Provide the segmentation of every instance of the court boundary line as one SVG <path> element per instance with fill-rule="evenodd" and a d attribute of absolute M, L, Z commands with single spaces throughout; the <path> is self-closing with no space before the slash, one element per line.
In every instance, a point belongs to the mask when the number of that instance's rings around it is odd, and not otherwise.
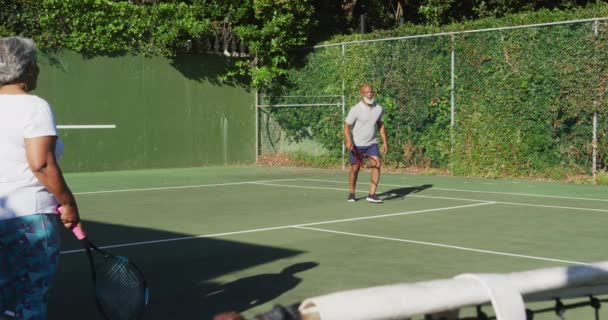
<path fill-rule="evenodd" d="M 524 203 L 508 202 L 492 200 L 485 200 L 462 198 L 457 198 L 441 197 L 418 195 L 408 194 L 404 197 L 426 198 L 435 199 L 442 199 L 464 201 L 475 201 L 480 202 L 489 201 L 493 202 L 497 204 L 502 204 L 520 206 L 525 206 L 538 207 L 560 209 L 566 209 L 583 211 L 602 212 L 608 212 L 608 209 L 583 208 L 579 207 L 558 206 L 542 204 L 532 204 Z M 289 185 L 266 183 L 261 182 L 259 183 L 251 183 L 258 185 L 281 187 L 301 188 L 310 189 L 329 190 L 340 191 L 349 191 L 349 189 L 343 188 L 322 187 Z"/>
<path fill-rule="evenodd" d="M 322 187 L 310 186 L 304 186 L 288 185 L 276 184 L 261 182 L 252 182 L 251 184 L 259 185 L 264 186 L 287 187 L 292 188 L 315 189 L 331 190 L 338 191 L 349 191 L 349 189 L 341 188 Z M 467 199 L 463 198 L 443 197 L 436 197 L 430 196 L 435 199 L 454 200 L 458 201 L 481 202 L 496 202 L 492 200 L 485 200 Z M 368 191 L 356 190 L 362 193 Z M 409 194 L 405 196 L 415 196 Z M 425 196 L 418 196 L 421 197 L 427 197 Z"/>
<path fill-rule="evenodd" d="M 253 181 L 230 182 L 228 183 L 204 184 L 196 185 L 174 186 L 161 187 L 141 188 L 126 189 L 108 190 L 104 190 L 84 192 L 75 192 L 74 195 L 84 195 L 97 194 L 112 193 L 133 192 L 156 191 L 168 190 L 185 189 L 198 188 L 211 187 L 222 186 L 241 185 L 252 184 L 260 182 L 269 182 L 288 181 L 292 181 L 300 179 L 298 178 L 292 178 L 288 179 L 276 179 Z"/>
<path fill-rule="evenodd" d="M 498 251 L 479 249 L 460 246 L 449 245 L 438 243 L 397 238 L 371 235 L 333 230 L 328 229 L 314 228 L 298 226 L 299 227 L 291 227 L 298 229 L 329 233 L 359 237 L 370 238 L 382 240 L 394 241 L 420 245 L 433 246 L 437 247 L 482 253 L 515 257 L 522 258 L 565 263 L 585 265 L 589 263 L 558 259 L 527 255 L 516 254 Z"/>
<path fill-rule="evenodd" d="M 499 194 L 535 197 L 541 197 L 550 198 L 567 199 L 578 200 L 595 201 L 608 202 L 608 199 L 587 198 L 577 197 L 559 196 L 543 195 L 522 193 L 508 192 L 488 191 L 474 190 L 458 189 L 448 188 L 432 187 L 428 189 L 462 192 L 476 193 Z M 344 181 L 330 180 L 317 179 L 303 178 L 299 178 L 296 180 L 312 181 L 321 182 L 340 183 L 344 183 Z M 416 186 L 401 185 L 393 184 L 386 184 L 382 183 L 378 186 L 393 186 L 407 188 L 415 188 Z"/>
<path fill-rule="evenodd" d="M 239 185 L 248 184 L 256 184 L 264 182 L 291 181 L 310 181 L 317 182 L 340 183 L 345 183 L 343 181 L 303 178 L 289 178 L 285 179 L 276 179 L 260 180 L 236 182 L 209 184 L 191 185 L 143 188 L 123 189 L 111 190 L 105 190 L 82 192 L 76 192 L 75 195 L 84 195 L 109 193 L 132 192 L 155 191 L 179 189 L 197 188 L 219 186 Z M 567 199 L 576 200 L 593 201 L 608 202 L 608 199 L 587 198 L 577 197 L 543 195 L 519 193 L 488 191 L 457 189 L 433 187 L 429 189 L 449 191 L 475 193 L 498 194 L 547 198 Z M 380 186 L 392 186 L 406 188 L 415 188 L 416 186 L 389 184 L 380 184 Z M 468 201 L 487 201 L 485 200 L 479 200 L 469 199 Z M 450 197 L 444 197 L 447 199 Z"/>
<path fill-rule="evenodd" d="M 407 215 L 419 213 L 443 211 L 459 209 L 478 206 L 489 205 L 494 204 L 494 202 L 485 202 L 473 204 L 447 207 L 434 208 L 394 213 L 351 218 L 340 219 L 290 225 L 262 228 L 212 234 L 207 235 L 189 236 L 157 240 L 135 242 L 123 244 L 100 246 L 99 247 L 103 249 L 126 247 L 171 242 L 194 239 L 205 238 L 212 238 L 231 235 L 243 234 L 293 228 L 303 226 L 310 226 L 328 224 L 347 222 L 363 220 L 376 219 L 397 216 Z M 70 254 L 84 251 L 84 249 L 61 251 L 60 254 Z"/>

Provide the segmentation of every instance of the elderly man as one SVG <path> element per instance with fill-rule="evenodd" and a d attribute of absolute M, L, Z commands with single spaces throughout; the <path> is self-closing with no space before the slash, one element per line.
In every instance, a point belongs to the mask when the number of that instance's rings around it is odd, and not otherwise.
<path fill-rule="evenodd" d="M 351 108 L 345 120 L 344 129 L 345 142 L 346 146 L 349 150 L 349 158 L 351 166 L 349 177 L 349 190 L 348 201 L 352 202 L 356 201 L 355 191 L 358 174 L 361 166 L 360 156 L 369 157 L 371 160 L 371 183 L 367 197 L 367 201 L 375 203 L 382 203 L 382 200 L 376 195 L 376 191 L 379 181 L 381 165 L 380 154 L 376 133 L 378 130 L 383 141 L 382 148 L 382 154 L 386 153 L 388 149 L 385 127 L 383 121 L 383 108 L 374 101 L 374 92 L 372 86 L 368 84 L 363 84 L 360 88 L 360 93 L 363 100 Z"/>

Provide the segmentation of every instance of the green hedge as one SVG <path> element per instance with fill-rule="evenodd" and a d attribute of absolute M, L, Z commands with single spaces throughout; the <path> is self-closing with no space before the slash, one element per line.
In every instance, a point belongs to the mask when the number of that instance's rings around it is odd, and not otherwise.
<path fill-rule="evenodd" d="M 128 1 L 86 0 L 0 0 L 0 36 L 20 35 L 33 38 L 41 49 L 69 49 L 89 56 L 135 54 L 172 57 L 180 53 L 205 53 L 213 49 L 217 38 L 223 52 L 223 40 L 230 41 L 228 48 L 235 46 L 240 58 L 231 59 L 232 65 L 223 76 L 251 81 L 255 87 L 282 76 L 287 68 L 287 57 L 289 48 L 304 45 L 308 32 L 314 22 L 311 18 L 313 8 L 309 3 L 298 0 L 262 0 L 250 1 L 230 0 L 220 1 L 194 0 L 185 2 L 175 1 L 165 1 L 142 5 Z M 240 53 L 241 43 L 246 51 Z"/>
<path fill-rule="evenodd" d="M 560 177 L 570 174 L 589 174 L 591 167 L 591 120 L 594 112 L 599 112 L 599 151 L 600 167 L 605 168 L 608 157 L 608 108 L 606 97 L 608 73 L 608 27 L 604 20 L 598 24 L 599 36 L 594 35 L 594 22 L 500 31 L 421 38 L 345 45 L 344 57 L 341 46 L 320 48 L 298 54 L 297 67 L 291 70 L 288 82 L 272 93 L 276 95 L 328 95 L 343 94 L 341 85 L 344 80 L 347 107 L 358 101 L 358 86 L 364 82 L 372 83 L 377 90 L 379 103 L 386 109 L 386 122 L 391 149 L 386 159 L 389 164 L 397 167 L 420 166 L 448 169 L 457 174 L 485 176 L 539 176 Z M 436 32 L 534 23 L 581 18 L 600 13 L 608 16 L 608 5 L 599 4 L 592 7 L 570 12 L 546 11 L 448 26 L 443 29 L 416 27 L 404 27 L 390 34 L 385 33 L 372 35 L 377 37 L 403 35 L 425 31 Z M 339 150 L 341 129 L 339 125 L 315 128 L 318 141 L 330 149 Z M 294 128 L 306 125 L 310 117 L 331 117 L 330 111 L 319 108 L 307 112 L 305 117 L 285 118 L 283 126 Z M 455 51 L 455 127 L 450 130 L 450 63 L 452 46 Z M 342 41 L 351 41 L 364 36 L 335 38 Z"/>

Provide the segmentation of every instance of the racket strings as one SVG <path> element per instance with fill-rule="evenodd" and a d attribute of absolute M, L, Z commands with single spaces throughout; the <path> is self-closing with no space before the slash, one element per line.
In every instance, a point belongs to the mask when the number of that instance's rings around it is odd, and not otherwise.
<path fill-rule="evenodd" d="M 106 257 L 103 262 L 97 265 L 96 282 L 96 290 L 98 302 L 106 317 L 113 320 L 125 320 L 138 319 L 142 312 L 147 302 L 146 285 L 141 273 L 131 264 L 126 259 L 119 257 Z"/>

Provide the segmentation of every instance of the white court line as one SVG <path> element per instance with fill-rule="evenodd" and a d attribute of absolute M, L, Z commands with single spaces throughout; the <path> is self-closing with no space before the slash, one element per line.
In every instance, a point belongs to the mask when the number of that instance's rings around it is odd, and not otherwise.
<path fill-rule="evenodd" d="M 365 220 L 412 214 L 430 212 L 450 210 L 479 206 L 494 204 L 493 202 L 484 202 L 486 203 L 481 203 L 466 205 L 447 207 L 410 211 L 388 214 L 376 215 L 353 218 L 342 219 L 325 221 L 283 226 L 263 228 L 239 231 L 221 233 L 205 235 L 180 237 L 167 239 L 129 243 L 125 244 L 110 245 L 99 247 L 105 249 L 153 244 L 201 238 L 209 238 L 233 235 L 275 230 L 318 225 Z M 64 251 L 60 254 L 67 254 L 85 251 L 82 249 L 74 250 Z"/>
<path fill-rule="evenodd" d="M 113 129 L 117 127 L 115 124 L 111 124 L 107 125 L 56 125 L 57 129 Z"/>
<path fill-rule="evenodd" d="M 279 179 L 269 180 L 251 181 L 235 182 L 229 183 L 209 184 L 193 185 L 179 186 L 157 187 L 146 188 L 130 189 L 105 190 L 86 192 L 77 192 L 73 195 L 83 195 L 96 194 L 111 193 L 132 192 L 151 191 L 166 190 L 183 189 L 196 188 L 211 187 L 222 186 L 239 185 L 260 183 L 264 182 L 268 182 L 289 181 L 298 180 L 298 178 L 294 178 L 290 179 Z"/>
<path fill-rule="evenodd" d="M 448 245 L 436 243 L 403 239 L 398 238 L 386 237 L 354 233 L 323 229 L 298 226 L 293 228 L 339 234 L 360 237 L 377 239 L 424 245 L 439 247 L 483 253 L 523 258 L 556 262 L 561 262 L 571 264 L 579 264 L 584 265 L 588 263 L 557 259 L 540 257 L 527 255 L 523 255 L 510 253 L 495 251 L 478 249 L 458 246 Z"/>
<path fill-rule="evenodd" d="M 550 198 L 567 199 L 580 200 L 595 201 L 608 202 L 608 199 L 587 198 L 579 197 L 557 196 L 546 195 L 530 194 L 522 193 L 504 192 L 484 191 L 459 189 L 443 188 L 432 187 L 428 189 L 434 190 L 455 191 L 462 192 L 477 193 L 498 194 L 513 195 L 535 197 L 541 197 Z M 297 180 L 299 180 L 319 182 L 344 183 L 343 181 L 316 179 L 302 178 Z M 380 186 L 394 186 L 406 188 L 415 188 L 415 186 L 411 186 L 391 184 L 387 184 L 381 183 Z"/>
<path fill-rule="evenodd" d="M 576 207 L 560 206 L 537 204 L 518 203 L 512 202 L 508 202 L 489 200 L 472 199 L 464 198 L 454 198 L 442 197 L 428 196 L 408 194 L 407 193 L 406 197 L 426 198 L 435 199 L 447 199 L 451 200 L 472 201 L 481 202 L 488 201 L 492 201 L 493 203 L 510 205 L 523 206 L 540 207 L 547 208 L 566 209 L 584 211 L 604 212 L 608 212 L 608 209 L 602 209 L 584 208 Z M 349 191 L 349 189 L 343 188 L 321 187 L 304 186 L 290 185 L 276 184 L 260 182 L 250 183 L 252 184 L 282 187 L 298 188 L 309 189 L 330 190 L 345 191 Z"/>
<path fill-rule="evenodd" d="M 520 203 L 510 202 L 506 202 L 496 201 L 497 204 L 502 204 L 518 206 L 540 207 L 546 208 L 567 209 L 583 211 L 605 212 L 608 212 L 608 209 L 604 209 L 584 208 L 577 207 L 559 206 L 550 205 L 532 204 Z M 426 197 L 424 196 L 415 196 L 418 197 Z"/>
<path fill-rule="evenodd" d="M 349 191 L 349 189 L 342 188 L 322 187 L 305 186 L 291 185 L 277 184 L 262 182 L 252 182 L 251 184 L 270 186 L 283 187 L 291 188 L 314 189 L 330 190 L 343 191 Z M 430 198 L 450 200 L 468 201 L 477 202 L 495 202 L 490 200 L 482 200 L 468 199 L 448 197 L 437 197 L 429 196 Z M 361 190 L 357 190 L 357 192 L 365 192 Z M 427 197 L 425 196 L 416 196 L 419 197 Z M 412 195 L 406 195 L 409 196 L 414 196 Z M 296 179 L 299 180 L 301 179 Z"/>

